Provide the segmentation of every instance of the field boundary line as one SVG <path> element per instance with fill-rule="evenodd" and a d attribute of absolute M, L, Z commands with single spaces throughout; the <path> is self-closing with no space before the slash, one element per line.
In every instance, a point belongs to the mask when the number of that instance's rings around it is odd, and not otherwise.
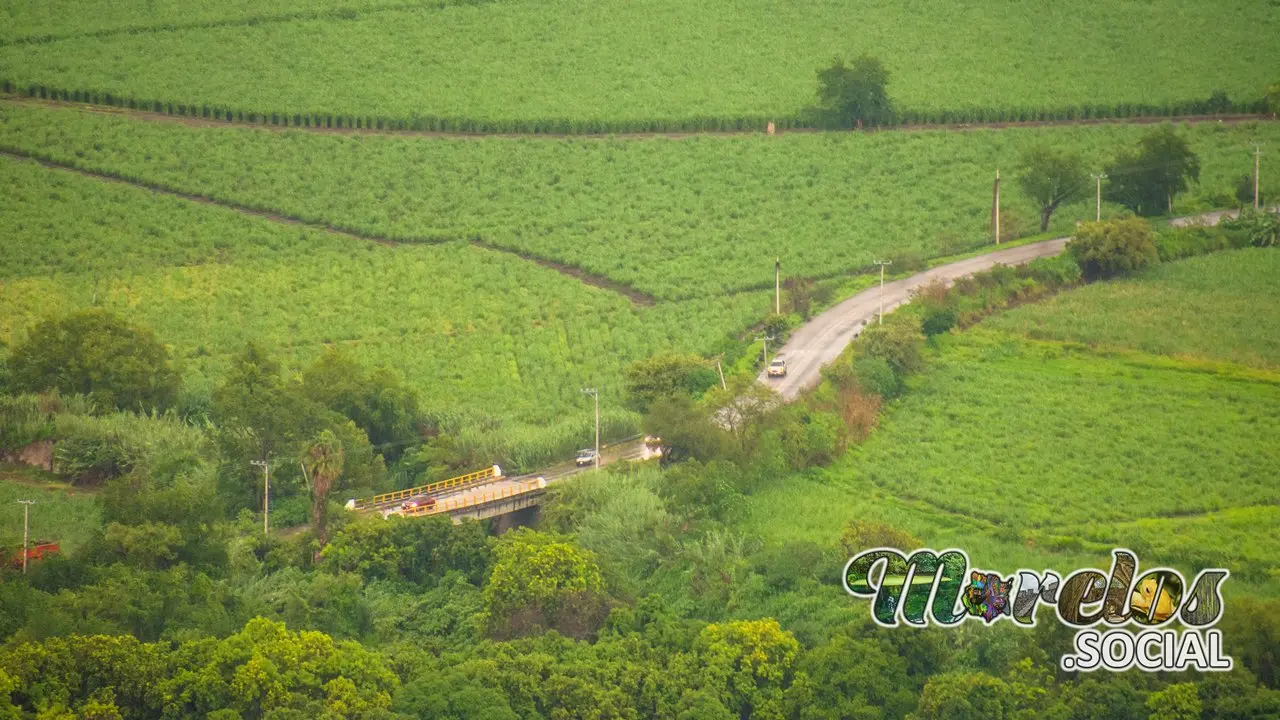
<path fill-rule="evenodd" d="M 120 184 L 196 203 L 217 207 L 279 224 L 294 225 L 327 232 L 350 239 L 392 247 L 403 245 L 439 245 L 468 242 L 465 239 L 448 237 L 395 240 L 300 217 L 292 216 L 268 209 L 257 208 L 208 196 L 178 190 L 158 184 L 108 172 L 82 168 L 39 154 L 0 144 L 0 157 L 33 162 L 50 169 L 73 173 L 95 180 Z M 610 279 L 564 263 L 472 239 L 468 243 L 473 246 L 514 257 L 552 270 L 586 285 L 621 295 L 633 305 L 651 306 L 657 303 L 656 298 L 639 290 Z"/>
<path fill-rule="evenodd" d="M 144 121 L 179 124 L 194 127 L 246 129 L 274 132 L 297 132 L 351 136 L 390 136 L 450 139 L 599 139 L 667 139 L 676 140 L 699 137 L 767 136 L 764 128 L 737 130 L 703 130 L 590 132 L 576 133 L 552 132 L 472 132 L 356 127 L 328 127 L 276 124 L 266 121 L 271 113 L 264 113 L 262 121 L 218 119 L 129 108 L 106 104 L 35 98 L 16 93 L 0 93 L 0 103 L 50 108 L 65 108 L 81 112 L 120 116 Z M 829 129 L 797 127 L 777 130 L 777 135 L 800 134 L 908 132 L 933 131 L 958 132 L 1023 128 L 1119 125 L 1154 125 L 1168 122 L 1191 124 L 1215 123 L 1240 124 L 1255 122 L 1278 122 L 1277 116 L 1268 114 L 1226 114 L 1222 115 L 1159 115 L 1118 118 L 1098 118 L 1063 120 L 976 122 L 972 123 L 888 125 L 861 129 Z"/>

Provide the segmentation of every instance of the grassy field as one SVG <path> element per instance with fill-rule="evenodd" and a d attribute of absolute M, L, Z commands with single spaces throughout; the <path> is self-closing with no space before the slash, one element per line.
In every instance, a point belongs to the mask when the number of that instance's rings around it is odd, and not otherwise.
<path fill-rule="evenodd" d="M 912 253 L 931 258 L 987 243 L 992 179 L 998 166 L 1009 179 L 1023 149 L 1046 144 L 1081 152 L 1090 167 L 1100 167 L 1117 151 L 1132 145 L 1150 128 L 1126 126 L 992 130 L 957 133 L 940 131 L 646 139 L 449 139 L 375 135 L 350 136 L 228 128 L 197 128 L 80 111 L 0 104 L 0 144 L 68 164 L 399 240 L 473 239 L 583 268 L 667 300 L 717 296 L 747 288 L 772 288 L 773 257 L 782 256 L 784 274 L 826 276 L 866 269 L 878 258 Z M 1253 143 L 1280 148 L 1280 123 L 1233 125 L 1200 124 L 1183 129 L 1204 162 L 1200 187 L 1176 202 L 1180 213 L 1230 204 L 1235 180 L 1250 170 Z M 1031 232 L 1036 211 L 1010 181 L 1003 196 L 1006 228 L 1019 215 Z M 1055 228 L 1064 231 L 1093 213 L 1092 202 L 1083 201 L 1058 212 Z"/>
<path fill-rule="evenodd" d="M 100 512 L 92 493 L 73 488 L 38 470 L 24 466 L 0 464 L 0 547 L 14 552 L 21 547 L 23 530 L 23 511 L 18 499 L 36 500 L 30 511 L 30 541 L 58 541 L 65 553 L 73 550 L 86 540 L 101 523 Z"/>
<path fill-rule="evenodd" d="M 254 340 L 297 367 L 331 345 L 341 346 L 369 365 L 386 365 L 404 374 L 433 412 L 536 424 L 528 433 L 583 432 L 565 441 L 571 446 L 584 442 L 591 418 L 582 385 L 600 386 L 607 420 L 620 418 L 621 370 L 630 361 L 663 351 L 711 353 L 726 336 L 762 317 L 768 305 L 764 294 L 746 294 L 636 308 L 626 298 L 510 255 L 461 243 L 389 246 L 299 227 L 15 160 L 0 157 L 0 183 L 7 205 L 0 217 L 0 338 L 11 341 L 38 318 L 97 304 L 151 327 L 174 349 L 192 386 L 207 387 L 215 381 L 227 356 Z"/>
<path fill-rule="evenodd" d="M 1039 339 L 1063 340 L 1105 346 L 1120 346 L 1157 354 L 1198 357 L 1272 369 L 1280 368 L 1280 314 L 1274 311 L 1280 300 L 1280 254 L 1268 249 L 1249 249 L 1161 265 L 1139 277 L 1113 282 L 1096 284 L 994 317 L 985 325 Z"/>
<path fill-rule="evenodd" d="M 791 477 L 752 497 L 748 530 L 774 543 L 802 539 L 832 545 L 846 521 L 873 518 L 910 531 L 931 547 L 963 547 L 978 561 L 1008 572 L 1020 567 L 1066 569 L 1105 562 L 1110 547 L 1130 547 L 1150 564 L 1170 564 L 1189 573 L 1210 565 L 1230 568 L 1237 586 L 1270 595 L 1280 594 L 1275 558 L 1280 557 L 1280 537 L 1270 531 L 1280 510 L 1278 435 L 1280 428 L 1280 350 L 1267 323 L 1280 272 L 1275 251 L 1247 249 L 1167 264 L 1134 279 L 1092 285 L 992 318 L 963 334 L 944 337 L 907 395 L 890 406 L 880 426 L 867 441 L 834 466 L 809 477 Z M 1055 340 L 1032 340 L 1021 333 Z"/>
<path fill-rule="evenodd" d="M 462 4 L 465 0 L 276 0 L 268 6 L 249 0 L 220 0 L 193 4 L 169 0 L 50 0 L 37 3 L 12 2 L 0 8 L 0 43 L 30 43 L 92 35 L 106 35 L 242 24 L 252 25 L 310 19 L 350 19 L 354 14 L 396 9 L 441 7 L 453 4 Z"/>
<path fill-rule="evenodd" d="M 1237 379 L 1168 367 L 1155 370 L 1139 358 L 1108 358 L 984 331 L 946 339 L 932 367 L 904 399 L 894 404 L 867 442 L 815 478 L 791 478 L 751 498 L 753 512 L 749 530 L 773 542 L 801 539 L 832 545 L 848 520 L 873 518 L 909 530 L 930 547 L 963 547 L 982 562 L 1010 571 L 1019 567 L 1064 567 L 1091 555 L 1106 558 L 1104 547 L 1134 547 L 1150 554 L 1149 563 L 1170 564 L 1192 571 L 1216 561 L 1280 592 L 1280 578 L 1267 573 L 1280 553 L 1280 538 L 1262 530 L 1280 499 L 1274 480 L 1280 468 L 1274 437 L 1280 429 L 1280 375 L 1266 381 Z"/>
<path fill-rule="evenodd" d="M 1158 3 L 1095 1 L 1066 5 L 1045 0 L 957 4 L 940 0 L 784 4 L 754 0 L 673 1 L 510 0 L 478 4 L 404 3 L 406 10 L 371 12 L 384 4 L 370 0 L 336 3 L 319 0 L 291 0 L 265 11 L 239 0 L 221 0 L 191 14 L 184 5 L 131 1 L 103 13 L 62 0 L 55 3 L 17 3 L 7 10 L 7 39 L 38 35 L 60 36 L 135 26 L 179 26 L 175 31 L 130 33 L 0 48 L 0 69 L 16 82 L 271 111 L 353 113 L 406 117 L 416 114 L 487 119 L 552 119 L 630 121 L 702 117 L 789 116 L 814 100 L 817 68 L 866 52 L 882 59 L 891 74 L 890 92 L 901 105 L 912 108 L 1041 107 L 1201 99 L 1220 89 L 1237 98 L 1259 98 L 1280 62 L 1280 7 L 1248 0 L 1162 0 Z M 216 27 L 180 28 L 212 21 Z"/>

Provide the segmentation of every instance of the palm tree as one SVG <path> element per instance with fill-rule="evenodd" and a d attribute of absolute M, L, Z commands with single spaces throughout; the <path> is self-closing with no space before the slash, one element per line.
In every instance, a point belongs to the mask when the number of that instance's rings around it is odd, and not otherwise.
<path fill-rule="evenodd" d="M 307 474 L 312 492 L 312 531 L 322 547 L 326 541 L 327 497 L 334 481 L 343 473 L 345 460 L 343 448 L 340 440 L 329 430 L 323 430 L 315 438 L 307 449 L 302 462 Z"/>

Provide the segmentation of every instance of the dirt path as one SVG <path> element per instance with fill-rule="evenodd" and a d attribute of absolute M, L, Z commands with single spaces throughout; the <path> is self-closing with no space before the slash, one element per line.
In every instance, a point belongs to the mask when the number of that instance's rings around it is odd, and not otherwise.
<path fill-rule="evenodd" d="M 474 133 L 356 128 L 329 128 L 279 125 L 207 119 L 110 106 L 42 99 L 0 94 L 0 103 L 35 107 L 64 108 L 90 113 L 121 116 L 143 121 L 184 125 L 191 127 L 244 128 L 270 132 L 297 132 L 357 136 L 400 136 L 451 139 L 517 138 L 576 139 L 682 139 L 705 136 L 744 136 L 764 134 L 764 129 L 728 131 L 626 132 L 569 134 L 565 133 Z M 868 130 L 848 130 L 842 132 L 906 132 L 928 130 L 939 130 L 957 132 L 990 129 L 1109 125 L 1149 125 L 1173 121 L 1188 124 L 1212 123 L 1235 124 L 1250 122 L 1275 122 L 1277 117 L 1264 115 L 1198 115 L 1194 116 L 1153 116 L 1126 118 L 943 124 L 896 125 Z M 834 132 L 813 128 L 778 130 L 777 135 Z"/>
<path fill-rule="evenodd" d="M 371 242 L 391 247 L 401 244 L 439 244 L 464 242 L 455 238 L 426 238 L 398 241 L 350 229 L 222 200 L 207 196 L 178 191 L 164 186 L 97 171 L 87 170 L 44 158 L 13 148 L 0 146 L 0 157 L 30 161 L 51 169 L 72 173 L 96 180 L 126 185 L 193 202 L 217 207 L 252 216 L 276 223 L 300 226 L 335 234 L 352 240 Z M 563 263 L 473 240 L 472 245 L 489 251 L 511 256 L 548 268 L 587 285 L 619 294 L 627 298 L 633 305 L 652 306 L 657 301 L 653 296 L 610 279 Z"/>

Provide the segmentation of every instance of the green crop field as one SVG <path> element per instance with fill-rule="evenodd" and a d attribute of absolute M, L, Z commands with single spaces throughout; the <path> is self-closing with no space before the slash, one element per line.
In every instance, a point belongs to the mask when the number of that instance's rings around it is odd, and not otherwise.
<path fill-rule="evenodd" d="M 1139 277 L 1094 285 L 1035 304 L 1024 306 L 990 320 L 986 325 L 1040 339 L 1050 339 L 1133 348 L 1145 352 L 1179 356 L 1194 356 L 1272 369 L 1280 368 L 1280 313 L 1275 312 L 1280 296 L 1280 255 L 1268 249 L 1251 249 L 1163 264 Z"/>
<path fill-rule="evenodd" d="M 30 511 L 30 542 L 57 541 L 66 552 L 74 550 L 96 530 L 101 523 L 100 512 L 92 492 L 74 488 L 49 475 L 25 466 L 0 465 L 0 547 L 13 552 L 21 547 L 23 532 L 23 511 L 18 499 L 36 500 Z"/>
<path fill-rule="evenodd" d="M 432 413 L 511 420 L 544 426 L 533 434 L 567 437 L 568 450 L 584 441 L 590 418 L 580 387 L 598 384 L 608 408 L 617 408 L 621 398 L 620 370 L 629 362 L 665 350 L 706 353 L 763 314 L 768 300 L 759 292 L 636 308 L 626 298 L 507 254 L 460 243 L 390 246 L 280 223 L 12 159 L 0 158 L 0 184 L 7 202 L 0 220 L 0 338 L 11 341 L 35 320 L 98 303 L 150 327 L 175 350 L 190 383 L 206 387 L 215 381 L 227 356 L 254 340 L 297 366 L 333 344 L 350 350 L 359 360 L 398 369 L 421 393 Z M 627 415 L 606 409 L 607 419 L 634 423 Z"/>
<path fill-rule="evenodd" d="M 1273 372 L 1278 354 L 1268 323 L 1280 272 L 1274 251 L 1248 249 L 1166 264 L 1134 279 L 1092 285 L 991 318 L 978 328 L 944 338 L 907 396 L 892 405 L 871 437 L 839 463 L 811 478 L 789 478 L 753 498 L 750 529 L 773 543 L 798 538 L 831 544 L 846 521 L 873 518 L 914 532 L 930 547 L 957 546 L 999 568 L 1077 566 L 1083 557 L 1105 558 L 1106 548 L 1126 546 L 1157 561 L 1192 571 L 1209 566 L 1230 566 L 1241 582 L 1270 595 L 1280 590 L 1273 560 L 1280 552 L 1280 537 L 1260 530 L 1273 526 L 1280 499 L 1274 480 L 1280 470 L 1275 438 L 1280 430 L 1280 376 Z M 1030 340 L 1020 334 L 1073 341 Z M 1077 340 L 1104 345 L 1091 350 Z"/>
<path fill-rule="evenodd" d="M 672 1 L 506 0 L 488 3 L 400 3 L 402 9 L 377 11 L 392 3 L 292 0 L 265 11 L 238 0 L 222 0 L 192 12 L 176 3 L 72 4 L 10 3 L 6 38 L 71 36 L 57 42 L 13 44 L 0 48 L 0 74 L 22 86 L 34 83 L 185 103 L 220 105 L 259 111 L 342 113 L 401 117 L 425 115 L 484 120 L 559 120 L 635 124 L 698 118 L 787 118 L 814 101 L 816 70 L 837 57 L 869 53 L 882 59 L 891 74 L 890 93 L 902 106 L 918 110 L 1103 105 L 1201 100 L 1220 89 L 1235 99 L 1259 99 L 1280 63 L 1280 6 L 1251 0 L 1057 3 L 1004 0 L 960 5 L 942 0 L 782 4 L 757 0 Z M 175 30 L 74 37 L 78 34 L 149 27 Z"/>
<path fill-rule="evenodd" d="M 663 299 L 713 297 L 744 289 L 772 287 L 773 258 L 780 255 L 786 275 L 825 276 L 862 270 L 884 255 L 937 256 L 988 243 L 991 184 L 997 166 L 1009 177 L 1022 151 L 1041 144 L 1075 150 L 1099 168 L 1118 151 L 1133 145 L 1150 128 L 1126 126 L 989 130 L 960 133 L 940 131 L 646 139 L 452 139 L 189 127 L 65 109 L 0 104 L 0 144 L 62 163 L 397 240 L 476 240 L 589 270 Z M 1252 123 L 1240 125 L 1199 124 L 1182 129 L 1202 158 L 1201 184 L 1174 207 L 1187 213 L 1230 204 L 1235 181 L 1251 169 L 1253 144 L 1280 148 L 1280 123 Z M 1010 181 L 1003 195 L 1006 227 L 1016 215 L 1034 232 L 1035 210 Z M 1093 217 L 1088 199 L 1059 211 L 1054 228 L 1065 232 L 1077 219 Z"/>

